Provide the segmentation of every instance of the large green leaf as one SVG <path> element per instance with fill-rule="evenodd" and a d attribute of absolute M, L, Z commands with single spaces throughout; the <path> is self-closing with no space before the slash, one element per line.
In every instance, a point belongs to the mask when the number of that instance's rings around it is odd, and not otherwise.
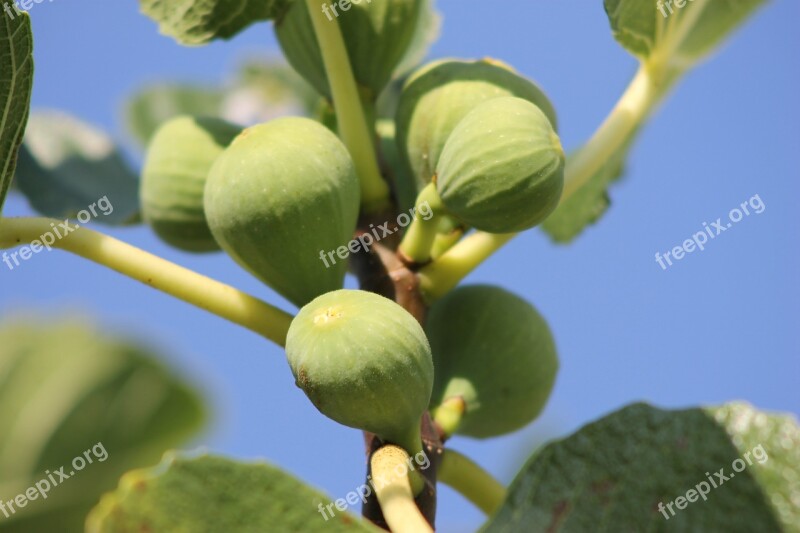
<path fill-rule="evenodd" d="M 123 533 L 137 531 L 184 533 L 218 533 L 225 532 L 248 533 L 277 532 L 285 533 L 342 532 L 377 532 L 384 531 L 335 508 L 333 518 L 327 510 L 324 516 L 318 509 L 331 504 L 331 500 L 283 471 L 264 463 L 241 463 L 223 458 L 206 455 L 194 458 L 169 454 L 158 467 L 126 473 L 115 492 L 106 495 L 90 515 L 87 524 L 87 533 Z"/>
<path fill-rule="evenodd" d="M 113 489 L 123 472 L 155 462 L 166 450 L 179 445 L 198 431 L 205 421 L 205 410 L 197 395 L 154 360 L 150 351 L 138 345 L 106 335 L 84 322 L 73 320 L 51 324 L 11 323 L 0 327 L 0 482 L 0 501 L 9 501 L 62 467 L 70 479 L 53 478 L 60 484 L 51 487 L 46 499 L 38 497 L 7 517 L 0 511 L 0 532 L 9 533 L 64 531 L 81 531 L 84 518 L 103 492 Z M 88 451 L 93 461 L 78 472 L 72 460 Z"/>
<path fill-rule="evenodd" d="M 792 417 L 762 413 L 745 404 L 732 404 L 718 408 L 665 411 L 643 404 L 635 404 L 589 425 L 566 439 L 549 444 L 531 458 L 512 484 L 506 501 L 483 531 L 488 533 L 528 531 L 599 532 L 639 531 L 687 531 L 754 532 L 800 531 L 800 428 Z"/>
<path fill-rule="evenodd" d="M 712 51 L 759 6 L 767 0 L 688 0 L 678 1 L 603 0 L 616 39 L 630 52 L 643 60 L 653 60 L 680 69 L 686 69 Z M 683 7 L 678 7 L 678 3 L 684 3 Z"/>
<path fill-rule="evenodd" d="M 16 176 L 19 189 L 25 194 L 34 209 L 47 216 L 59 218 L 74 218 L 82 211 L 96 204 L 91 219 L 100 223 L 113 225 L 128 224 L 137 220 L 139 209 L 138 178 L 125 161 L 120 151 L 104 132 L 60 111 L 33 112 L 29 119 L 23 151 L 21 150 Z"/>
<path fill-rule="evenodd" d="M 33 78 L 33 59 L 32 54 L 33 46 L 30 19 L 26 13 L 13 17 L 0 15 L 0 108 L 2 112 L 0 116 L 0 214 L 15 171 L 18 150 L 23 138 L 29 110 Z"/>
<path fill-rule="evenodd" d="M 255 22 L 274 19 L 281 16 L 292 0 L 140 0 L 140 8 L 143 13 L 158 23 L 161 33 L 171 36 L 183 45 L 203 45 L 215 39 L 229 39 Z"/>

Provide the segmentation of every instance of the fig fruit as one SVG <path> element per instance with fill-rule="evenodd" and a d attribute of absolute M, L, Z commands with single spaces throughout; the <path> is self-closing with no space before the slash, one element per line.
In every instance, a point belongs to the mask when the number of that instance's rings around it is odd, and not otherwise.
<path fill-rule="evenodd" d="M 450 401 L 462 399 L 467 405 L 455 433 L 480 438 L 487 438 L 515 431 L 535 419 L 544 407 L 553 387 L 558 367 L 558 362 L 554 340 L 546 322 L 530 304 L 505 290 L 493 286 L 477 285 L 458 288 L 434 304 L 427 319 L 425 329 L 430 341 L 436 371 L 431 404 L 435 419 L 437 408 Z"/>
<path fill-rule="evenodd" d="M 296 382 L 321 413 L 342 424 L 374 433 L 385 441 L 402 446 L 412 455 L 421 451 L 420 421 L 429 403 L 433 382 L 433 365 L 429 343 L 422 328 L 413 316 L 395 302 L 373 293 L 357 290 L 339 290 L 318 297 L 301 309 L 290 326 L 286 344 L 287 357 Z"/>
<path fill-rule="evenodd" d="M 324 11 L 331 23 L 339 23 L 355 78 L 364 97 L 369 100 L 375 100 L 391 79 L 393 73 L 405 56 L 416 33 L 419 13 L 428 3 L 424 0 L 364 0 L 360 2 L 346 2 L 350 7 L 345 11 L 341 9 L 341 3 L 331 2 Z M 275 27 L 277 38 L 288 61 L 303 77 L 323 95 L 331 99 L 331 93 L 320 48 L 309 13 L 306 1 L 294 1 L 283 17 L 276 22 Z"/>
<path fill-rule="evenodd" d="M 245 129 L 218 158 L 211 170 L 205 191 L 205 210 L 210 229 L 219 244 L 234 260 L 296 305 L 301 306 L 322 294 L 342 287 L 347 263 L 331 252 L 347 244 L 354 232 L 359 211 L 360 193 L 353 162 L 347 150 L 338 138 L 322 125 L 310 119 L 289 117 Z"/>
<path fill-rule="evenodd" d="M 180 116 L 167 121 L 156 132 L 149 145 L 143 169 L 140 187 L 141 206 L 143 218 L 161 239 L 175 247 L 190 252 L 207 252 L 220 250 L 209 229 L 204 212 L 203 197 L 205 184 L 211 167 L 218 156 L 243 129 L 220 119 Z"/>
<path fill-rule="evenodd" d="M 544 220 L 557 207 L 563 190 L 565 157 L 560 141 L 549 120 L 539 108 L 526 100 L 513 97 L 502 97 L 485 102 L 474 109 L 454 128 L 441 154 L 436 171 L 436 184 L 439 195 L 447 210 L 468 225 L 480 230 L 493 233 L 512 233 L 532 228 Z"/>
<path fill-rule="evenodd" d="M 555 129 L 557 125 L 555 110 L 544 92 L 533 82 L 519 75 L 510 67 L 500 62 L 488 59 L 473 61 L 446 59 L 428 64 L 413 74 L 404 87 L 396 113 L 397 139 L 409 171 L 416 179 L 419 192 L 433 177 L 442 150 L 452 131 L 463 118 L 478 105 L 492 98 L 514 96 L 525 99 L 539 107 L 547 116 Z"/>

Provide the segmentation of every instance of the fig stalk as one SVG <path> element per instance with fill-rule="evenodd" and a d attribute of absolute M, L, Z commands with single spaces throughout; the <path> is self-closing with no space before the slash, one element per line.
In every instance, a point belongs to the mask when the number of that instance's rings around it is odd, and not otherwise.
<path fill-rule="evenodd" d="M 442 203 L 436 188 L 436 184 L 432 182 L 422 189 L 416 201 L 417 213 L 421 206 L 427 206 L 433 214 L 427 220 L 418 216 L 414 218 L 405 235 L 400 245 L 399 252 L 405 262 L 415 264 L 427 264 L 431 259 L 432 249 L 437 236 L 443 207 Z"/>
<path fill-rule="evenodd" d="M 505 499 L 506 495 L 506 488 L 501 484 L 490 474 L 466 456 L 452 449 L 445 449 L 442 458 L 439 468 L 439 480 L 461 494 L 480 509 L 489 517 L 498 509 Z"/>
<path fill-rule="evenodd" d="M 53 246 L 87 259 L 251 330 L 281 346 L 285 345 L 286 337 L 292 318 L 289 314 L 239 290 L 158 257 L 126 243 L 87 228 L 77 228 L 64 238 L 56 241 Z M 63 221 L 43 218 L 2 218 L 0 222 L 0 248 L 7 248 L 38 239 L 43 234 L 52 230 L 52 225 Z"/>
<path fill-rule="evenodd" d="M 373 137 L 370 132 L 341 31 L 338 22 L 328 21 L 322 9 L 325 0 L 306 0 L 316 35 L 319 42 L 327 76 L 330 86 L 339 129 L 342 139 L 353 159 L 361 188 L 361 202 L 365 213 L 377 212 L 387 208 L 390 202 L 389 186 L 382 178 L 377 161 Z"/>
<path fill-rule="evenodd" d="M 397 472 L 408 472 L 408 463 L 413 459 L 399 446 L 387 445 L 376 451 L 369 460 L 373 479 L 380 480 L 375 483 L 376 495 L 381 507 L 384 517 L 392 532 L 397 533 L 433 533 L 433 529 L 417 507 L 414 499 L 415 492 L 412 480 L 413 476 L 418 474 L 416 470 L 410 471 L 408 475 L 398 475 Z"/>

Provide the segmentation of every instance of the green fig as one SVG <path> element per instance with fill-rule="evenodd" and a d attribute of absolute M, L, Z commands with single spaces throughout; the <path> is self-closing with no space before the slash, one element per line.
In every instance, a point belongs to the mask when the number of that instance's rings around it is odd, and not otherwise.
<path fill-rule="evenodd" d="M 545 114 L 535 105 L 526 100 L 513 97 L 502 97 L 485 102 L 474 109 L 455 127 L 443 149 L 436 170 L 436 187 L 442 201 L 448 211 L 468 225 L 480 230 L 493 233 L 512 233 L 532 228 L 544 220 L 557 207 L 563 190 L 565 157 L 559 138 Z"/>
<path fill-rule="evenodd" d="M 395 302 L 373 293 L 356 290 L 339 290 L 318 297 L 300 310 L 289 328 L 286 345 L 287 358 L 298 387 L 302 389 L 319 411 L 341 424 L 374 433 L 385 441 L 400 445 L 413 455 L 421 450 L 420 422 L 429 402 L 434 378 L 430 346 L 423 330 L 415 318 Z"/>
<path fill-rule="evenodd" d="M 359 2 L 347 2 L 347 10 L 342 9 L 342 3 L 332 2 L 323 6 L 323 11 L 332 24 L 339 23 L 354 75 L 364 98 L 373 102 L 390 80 L 394 71 L 404 58 L 417 31 L 417 20 L 422 9 L 429 4 L 424 0 L 363 0 Z M 309 13 L 307 2 L 302 0 L 293 2 L 283 17 L 276 21 L 275 28 L 279 43 L 289 63 L 313 86 L 323 95 L 331 99 L 331 93 L 320 48 Z"/>
<path fill-rule="evenodd" d="M 558 362 L 554 340 L 546 322 L 530 304 L 513 294 L 494 286 L 478 285 L 458 288 L 434 304 L 427 319 L 425 329 L 430 341 L 436 371 L 431 406 L 438 422 L 437 409 L 445 403 L 461 398 L 466 407 L 455 433 L 478 438 L 485 438 L 506 434 L 521 428 L 537 417 L 545 405 L 553 387 L 558 367 Z"/>
<path fill-rule="evenodd" d="M 234 260 L 296 305 L 301 306 L 322 294 L 342 287 L 346 270 L 346 262 L 324 254 L 347 244 L 354 232 L 359 211 L 360 193 L 353 162 L 346 148 L 334 134 L 317 122 L 303 118 L 284 118 L 245 129 L 219 157 L 211 170 L 205 191 L 205 211 L 211 231 L 221 246 Z"/>
<path fill-rule="evenodd" d="M 156 132 L 149 145 L 143 169 L 140 187 L 141 206 L 143 218 L 161 239 L 173 246 L 186 251 L 197 252 L 219 251 L 220 247 L 214 239 L 208 226 L 204 212 L 203 197 L 205 185 L 209 172 L 215 160 L 243 129 L 220 119 L 181 116 L 165 122 Z"/>
<path fill-rule="evenodd" d="M 409 171 L 416 179 L 418 192 L 432 180 L 441 152 L 452 131 L 461 120 L 478 105 L 493 98 L 512 96 L 523 98 L 538 106 L 556 128 L 556 113 L 548 98 L 536 84 L 518 74 L 510 67 L 497 61 L 488 59 L 473 61 L 447 59 L 434 62 L 422 67 L 406 82 L 396 114 L 397 140 Z"/>

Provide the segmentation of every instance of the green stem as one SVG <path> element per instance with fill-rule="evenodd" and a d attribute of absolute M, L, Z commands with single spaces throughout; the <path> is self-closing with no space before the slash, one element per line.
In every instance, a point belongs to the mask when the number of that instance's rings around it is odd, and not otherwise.
<path fill-rule="evenodd" d="M 234 288 L 175 264 L 113 238 L 86 228 L 79 228 L 76 223 L 72 232 L 55 241 L 51 246 L 67 251 L 92 261 L 251 330 L 284 347 L 292 316 L 281 310 Z M 35 246 L 41 249 L 42 237 L 48 234 L 52 237 L 54 228 L 63 221 L 43 218 L 0 218 L 0 249 L 38 242 Z M 8 257 L 17 257 L 14 253 Z"/>
<path fill-rule="evenodd" d="M 621 149 L 655 104 L 661 92 L 654 81 L 650 70 L 642 66 L 613 110 L 591 139 L 577 153 L 568 163 L 565 173 L 565 185 L 561 202 L 570 197 L 589 181 L 616 152 Z"/>
<path fill-rule="evenodd" d="M 399 250 L 403 258 L 409 263 L 424 264 L 430 261 L 433 246 L 437 236 L 443 208 L 435 183 L 429 183 L 420 193 L 416 201 L 416 215 L 406 232 L 400 245 Z M 426 220 L 419 215 L 421 211 L 430 212 L 431 216 Z M 419 208 L 425 205 L 425 209 Z"/>
<path fill-rule="evenodd" d="M 431 302 L 443 296 L 457 286 L 459 282 L 517 234 L 494 234 L 478 231 L 466 237 L 431 264 L 424 267 L 419 271 L 420 287 L 426 299 Z"/>
<path fill-rule="evenodd" d="M 439 481 L 453 488 L 474 504 L 487 515 L 492 515 L 502 504 L 506 496 L 506 488 L 481 467 L 462 454 L 451 449 L 445 449 L 438 470 Z"/>
<path fill-rule="evenodd" d="M 375 492 L 386 522 L 393 533 L 434 533 L 432 529 L 418 508 L 415 502 L 415 493 L 410 480 L 410 475 L 398 475 L 398 472 L 418 475 L 417 469 L 409 472 L 408 465 L 411 460 L 410 456 L 400 447 L 388 445 L 376 451 L 370 459 L 372 479 L 376 480 L 375 485 Z"/>
<path fill-rule="evenodd" d="M 354 161 L 361 188 L 361 202 L 365 213 L 378 212 L 387 208 L 390 203 L 390 194 L 388 185 L 381 176 L 371 135 L 349 58 L 338 22 L 328 20 L 321 8 L 328 0 L 306 0 L 322 55 L 328 80 L 330 85 L 340 134 Z"/>
<path fill-rule="evenodd" d="M 663 81 L 662 73 L 642 65 L 622 97 L 605 121 L 584 147 L 579 150 L 576 155 L 568 160 L 565 172 L 565 185 L 561 200 L 561 204 L 582 188 L 625 143 L 653 109 L 674 80 Z M 495 235 L 477 231 L 461 241 L 434 262 L 421 269 L 419 273 L 422 290 L 428 300 L 432 301 L 446 294 L 471 272 L 513 238 L 516 234 Z"/>
<path fill-rule="evenodd" d="M 443 433 L 443 440 L 449 439 L 455 433 L 460 425 L 466 410 L 466 401 L 460 396 L 449 398 L 430 412 L 433 420 Z"/>

